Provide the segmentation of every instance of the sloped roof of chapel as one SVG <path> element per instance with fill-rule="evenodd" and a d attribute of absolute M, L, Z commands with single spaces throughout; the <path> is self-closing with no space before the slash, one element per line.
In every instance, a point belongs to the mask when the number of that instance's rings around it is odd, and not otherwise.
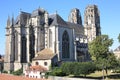
<path fill-rule="evenodd" d="M 46 49 L 44 49 L 40 51 L 37 53 L 39 55 L 32 60 L 48 60 L 53 58 L 56 54 L 54 54 L 52 50 L 48 48 Z"/>

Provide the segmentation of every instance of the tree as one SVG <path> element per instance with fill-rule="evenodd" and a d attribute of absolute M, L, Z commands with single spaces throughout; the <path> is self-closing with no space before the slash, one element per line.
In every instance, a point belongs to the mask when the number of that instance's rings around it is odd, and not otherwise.
<path fill-rule="evenodd" d="M 90 43 L 89 43 L 88 47 L 89 45 L 89 52 L 92 58 L 92 60 L 96 60 L 100 58 L 106 58 L 109 51 L 109 47 L 113 44 L 113 40 L 112 39 L 108 39 L 110 38 L 106 35 L 100 35 L 102 36 L 97 36 L 96 39 L 95 39 Z"/>
<path fill-rule="evenodd" d="M 119 32 L 118 38 L 119 44 L 120 42 L 120 34 Z"/>
<path fill-rule="evenodd" d="M 107 69 L 112 67 L 114 65 L 111 65 L 116 63 L 116 60 L 113 54 L 111 52 L 110 54 L 109 48 L 113 43 L 113 39 L 109 39 L 108 35 L 100 35 L 102 36 L 97 36 L 96 39 L 95 39 L 90 43 L 89 43 L 88 47 L 89 45 L 89 52 L 93 61 L 95 61 L 97 66 L 100 66 L 98 67 L 104 70 L 105 69 L 107 75 Z M 112 60 L 112 64 L 111 62 Z"/>

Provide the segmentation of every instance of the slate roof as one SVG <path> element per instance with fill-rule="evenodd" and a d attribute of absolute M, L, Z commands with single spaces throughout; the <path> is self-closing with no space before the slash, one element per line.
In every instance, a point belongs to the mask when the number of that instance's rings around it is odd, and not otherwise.
<path fill-rule="evenodd" d="M 36 54 L 38 54 L 38 56 L 34 58 L 32 59 L 34 60 L 47 60 L 52 59 L 55 55 L 52 50 L 48 49 L 44 49 Z"/>
<path fill-rule="evenodd" d="M 49 15 L 49 26 L 53 26 L 58 25 L 61 27 L 65 27 L 69 28 L 74 29 L 76 34 L 83 34 L 84 32 L 84 27 L 81 25 L 73 23 L 68 22 L 63 20 L 60 15 L 56 13 L 56 14 Z M 32 12 L 32 14 L 26 12 L 22 12 L 22 10 L 19 16 L 18 16 L 15 22 L 15 24 L 18 24 L 20 21 L 20 24 L 25 25 L 26 25 L 27 21 L 27 19 L 29 19 L 31 17 L 38 16 L 45 13 L 46 11 L 44 9 L 40 8 L 35 10 Z"/>
<path fill-rule="evenodd" d="M 17 17 L 15 23 L 16 24 L 18 24 L 20 21 L 20 24 L 25 25 L 26 25 L 27 21 L 27 19 L 29 19 L 31 15 L 30 13 L 24 12 L 21 11 L 20 15 L 18 16 Z"/>
<path fill-rule="evenodd" d="M 83 34 L 84 32 L 84 27 L 81 25 L 73 23 L 67 22 L 67 24 L 69 28 L 73 28 L 74 29 L 76 34 L 80 33 Z"/>
<path fill-rule="evenodd" d="M 59 25 L 63 26 L 67 26 L 66 22 L 57 14 L 53 14 L 48 17 L 51 19 L 52 19 L 52 21 L 50 25 L 51 26 Z"/>
<path fill-rule="evenodd" d="M 77 24 L 64 21 L 58 14 L 53 14 L 49 16 L 50 24 L 50 26 L 53 26 L 58 25 L 63 27 L 67 27 L 75 30 L 75 33 L 79 33 L 83 34 L 84 32 L 84 27 L 81 25 Z"/>
<path fill-rule="evenodd" d="M 43 10 L 45 9 L 39 8 L 35 10 L 34 10 L 31 15 L 31 17 L 38 16 L 43 14 L 47 11 Z"/>

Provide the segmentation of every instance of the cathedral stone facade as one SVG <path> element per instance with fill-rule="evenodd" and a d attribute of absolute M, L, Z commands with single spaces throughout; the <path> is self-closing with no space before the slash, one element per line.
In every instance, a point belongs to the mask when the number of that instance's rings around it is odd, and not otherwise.
<path fill-rule="evenodd" d="M 51 64 L 59 64 L 60 62 L 67 61 L 86 61 L 90 60 L 88 52 L 88 45 L 87 43 L 93 40 L 95 37 L 100 35 L 101 34 L 100 25 L 100 17 L 98 9 L 96 5 L 88 5 L 86 9 L 84 15 L 84 25 L 83 27 L 81 15 L 79 9 L 76 8 L 72 9 L 68 18 L 68 21 L 64 21 L 59 14 L 55 13 L 50 15 L 47 11 L 41 8 L 35 9 L 32 13 L 22 12 L 22 10 L 16 19 L 15 21 L 13 16 L 12 18 L 8 17 L 6 29 L 6 49 L 4 65 L 4 70 L 10 71 L 14 70 L 14 71 L 19 69 L 24 66 L 24 64 L 39 62 L 40 65 L 41 63 L 42 65 L 43 61 L 48 60 L 48 63 Z M 44 62 L 45 65 L 47 65 L 47 62 Z"/>

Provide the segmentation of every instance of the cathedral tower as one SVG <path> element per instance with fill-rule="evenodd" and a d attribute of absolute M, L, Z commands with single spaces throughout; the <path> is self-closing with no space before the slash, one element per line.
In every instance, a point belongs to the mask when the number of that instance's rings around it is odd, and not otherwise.
<path fill-rule="evenodd" d="M 15 58 L 14 55 L 15 55 L 14 52 L 15 48 L 14 50 L 14 42 L 11 41 L 14 41 L 15 37 L 14 36 L 13 30 L 14 32 L 14 26 L 13 28 L 14 24 L 14 18 L 13 16 L 11 20 L 10 17 L 8 17 L 6 29 L 6 52 L 5 50 L 6 54 L 5 53 L 6 57 L 5 55 L 4 65 L 5 65 L 4 69 L 10 71 L 12 69 L 14 69 L 14 65 L 13 67 L 14 63 L 13 65 L 14 59 Z"/>
<path fill-rule="evenodd" d="M 84 32 L 86 33 L 84 33 L 87 37 L 88 38 L 88 42 L 92 41 L 94 38 L 97 38 L 95 37 L 101 35 L 100 20 L 100 14 L 97 6 L 95 5 L 88 5 L 85 10 L 84 15 Z"/>
<path fill-rule="evenodd" d="M 75 8 L 73 9 L 72 9 L 68 18 L 68 20 L 69 22 L 82 25 L 82 21 L 79 9 Z"/>

